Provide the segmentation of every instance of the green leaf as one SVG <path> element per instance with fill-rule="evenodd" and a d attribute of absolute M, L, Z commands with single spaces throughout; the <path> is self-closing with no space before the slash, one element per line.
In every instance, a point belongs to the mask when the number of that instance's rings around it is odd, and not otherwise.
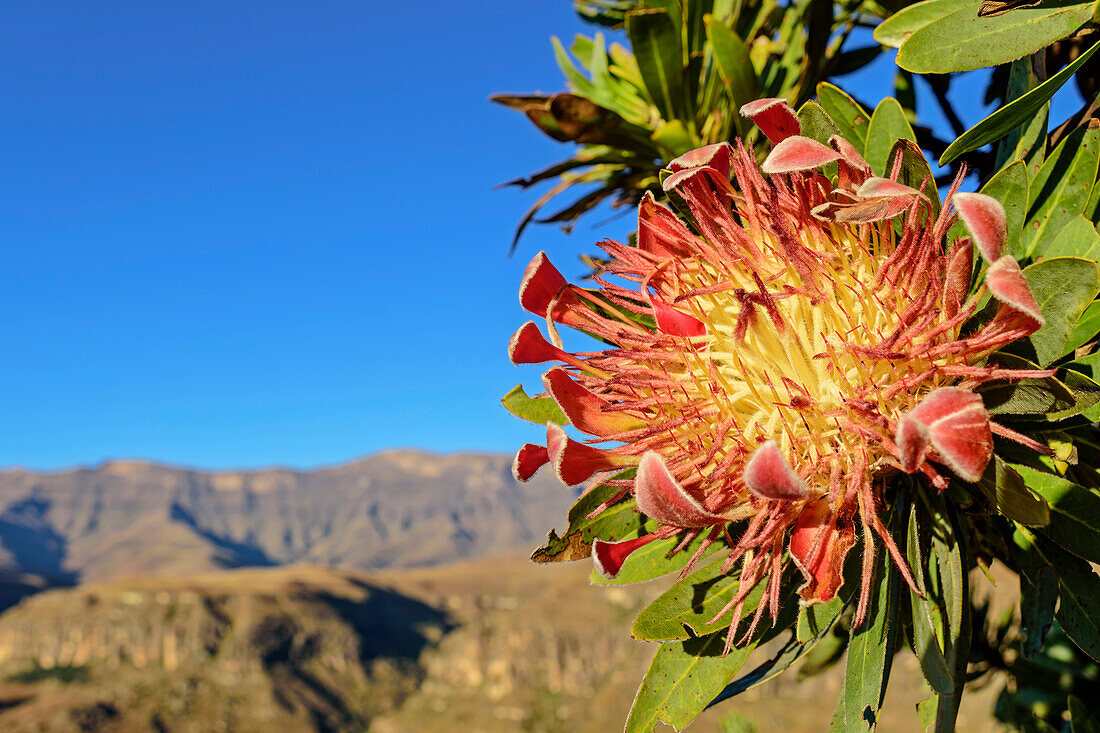
<path fill-rule="evenodd" d="M 551 422 L 564 426 L 570 422 L 551 397 L 530 398 L 525 392 L 522 385 L 518 385 L 502 398 L 502 405 L 510 412 L 520 418 L 542 425 Z"/>
<path fill-rule="evenodd" d="M 967 661 L 970 645 L 970 599 L 965 542 L 965 537 L 960 533 L 953 509 L 937 491 L 922 490 L 921 495 L 928 510 L 931 561 L 929 565 L 928 591 L 931 598 L 935 600 L 935 611 L 939 617 L 936 628 L 940 631 L 945 660 L 955 683 L 955 691 L 951 694 L 937 693 L 935 708 L 937 732 L 953 731 L 967 671 Z"/>
<path fill-rule="evenodd" d="M 895 61 L 902 68 L 917 73 L 946 73 L 971 70 L 1005 63 L 1033 53 L 1073 33 L 1091 18 L 1091 3 L 1015 9 L 1011 12 L 993 17 L 978 17 L 977 12 L 981 0 L 954 3 L 956 10 L 915 30 L 902 45 Z"/>
<path fill-rule="evenodd" d="M 1060 601 L 1055 617 L 1067 636 L 1084 652 L 1095 660 L 1100 661 L 1100 579 L 1088 563 L 1061 550 L 1055 545 L 1042 537 L 1035 536 L 1018 527 L 1016 532 L 1031 540 L 1034 550 L 1045 563 L 1057 569 L 1060 589 Z"/>
<path fill-rule="evenodd" d="M 998 170 L 1014 160 L 1026 161 L 1028 165 L 1027 175 L 1030 179 L 1046 155 L 1047 127 L 1049 112 L 1049 101 L 1042 106 L 1041 110 L 1028 118 L 1020 125 L 998 140 L 994 147 L 995 158 L 994 165 Z M 1003 100 L 1003 105 L 1008 105 L 1031 91 L 1046 79 L 1040 79 L 1030 56 L 1015 61 L 1010 64 L 1007 87 Z M 1032 164 L 1037 158 L 1037 162 L 1033 169 Z"/>
<path fill-rule="evenodd" d="M 1095 261 L 1100 259 L 1100 236 L 1092 222 L 1081 215 L 1077 215 L 1068 222 L 1061 230 L 1043 249 L 1042 256 L 1047 257 L 1070 256 L 1083 258 Z"/>
<path fill-rule="evenodd" d="M 888 47 L 899 48 L 916 31 L 934 21 L 958 9 L 963 5 L 969 5 L 968 0 L 926 0 L 909 6 L 892 15 L 875 28 L 873 35 L 876 41 Z"/>
<path fill-rule="evenodd" d="M 561 42 L 555 35 L 551 39 L 557 64 L 565 77 L 568 85 L 573 91 L 599 105 L 601 94 L 592 83 L 574 64 Z"/>
<path fill-rule="evenodd" d="M 1069 409 L 1075 405 L 1074 395 L 1064 384 L 1052 377 L 1044 378 L 1029 378 L 1017 380 L 989 382 L 978 387 L 975 391 L 982 396 L 987 412 L 993 415 L 1044 415 Z M 1028 364 L 1027 360 L 1019 359 L 1021 363 Z"/>
<path fill-rule="evenodd" d="M 648 668 L 634 701 L 625 728 L 626 733 L 640 733 L 654 731 L 658 722 L 664 722 L 679 730 L 690 723 L 733 678 L 749 657 L 753 647 L 731 649 L 728 655 L 722 656 L 725 639 L 724 633 L 717 632 L 701 638 L 661 644 Z"/>
<path fill-rule="evenodd" d="M 876 108 L 871 118 L 867 133 L 864 156 L 876 175 L 883 176 L 887 174 L 886 167 L 890 164 L 889 155 L 896 142 L 902 138 L 915 140 L 915 135 L 899 103 L 891 98 L 886 98 Z"/>
<path fill-rule="evenodd" d="M 805 606 L 800 608 L 797 624 L 796 637 L 800 643 L 805 643 L 820 635 L 834 623 L 845 606 L 845 600 L 839 595 L 827 603 Z"/>
<path fill-rule="evenodd" d="M 921 544 L 930 536 L 922 528 L 927 522 L 918 504 L 914 502 L 910 509 L 907 537 L 907 559 L 918 586 L 927 594 L 923 599 L 910 589 L 910 602 L 912 613 L 914 651 L 925 677 L 935 691 L 946 694 L 953 693 L 955 686 L 952 671 L 948 665 L 939 638 L 943 634 L 938 621 L 944 617 L 944 610 L 937 605 L 937 596 L 929 594 L 929 583 L 925 576 L 926 553 Z"/>
<path fill-rule="evenodd" d="M 916 136 L 901 104 L 895 98 L 887 97 L 880 102 L 873 112 L 868 124 L 864 155 L 876 173 L 881 175 L 887 171 L 887 165 L 893 162 L 889 157 L 889 152 L 900 139 L 915 140 Z"/>
<path fill-rule="evenodd" d="M 1028 220 L 1023 235 L 1025 256 L 1054 256 L 1047 253 L 1046 248 L 1056 243 L 1053 237 L 1085 210 L 1100 161 L 1100 129 L 1078 129 L 1066 138 L 1047 159 L 1031 182 Z"/>
<path fill-rule="evenodd" d="M 996 415 L 1017 415 L 1038 416 L 1045 420 L 1061 420 L 1083 413 L 1100 401 L 1100 385 L 1080 371 L 1067 368 L 1050 377 L 992 381 L 978 387 L 975 391 L 982 396 L 987 412 Z M 989 364 L 1009 369 L 1032 370 L 1040 369 L 1037 364 L 1011 354 L 996 353 L 990 356 Z"/>
<path fill-rule="evenodd" d="M 1063 420 L 1078 415 L 1088 416 L 1100 402 L 1100 383 L 1076 370 L 1066 368 L 1058 373 L 1058 377 L 1073 396 L 1073 405 L 1061 411 L 1049 413 L 1043 417 L 1047 420 Z M 1087 418 L 1091 420 L 1096 418 Z"/>
<path fill-rule="evenodd" d="M 899 605 L 899 575 L 888 555 L 882 552 L 875 572 L 878 579 L 867 621 L 853 631 L 848 647 L 848 659 L 844 686 L 845 692 L 844 725 L 847 731 L 874 730 L 884 697 L 892 663 Z"/>
<path fill-rule="evenodd" d="M 626 17 L 626 30 L 649 95 L 664 120 L 685 119 L 682 72 L 682 61 L 679 25 L 674 23 L 667 10 L 658 8 L 630 11 Z"/>
<path fill-rule="evenodd" d="M 1096 50 L 1098 46 L 1094 44 L 1091 48 L 1052 77 L 1020 97 L 1002 107 L 966 131 L 950 144 L 941 156 L 939 162 L 942 167 L 964 153 L 977 149 L 1006 135 L 1019 126 L 1034 121 L 1036 114 L 1058 90 Z M 1004 16 L 1013 15 L 1021 10 Z M 1045 131 L 1045 120 L 1042 125 Z"/>
<path fill-rule="evenodd" d="M 574 41 L 570 48 L 572 53 L 581 63 L 585 68 L 590 68 L 592 64 L 592 53 L 594 46 L 594 40 L 579 33 L 574 36 Z M 595 34 L 602 37 L 602 34 Z"/>
<path fill-rule="evenodd" d="M 818 103 L 813 101 L 807 101 L 796 113 L 802 128 L 802 135 L 808 137 L 824 144 L 828 144 L 830 136 L 841 134 L 838 126 Z"/>
<path fill-rule="evenodd" d="M 1100 269 L 1095 262 L 1073 257 L 1056 257 L 1042 260 L 1025 268 L 1023 273 L 1045 319 L 1045 325 L 1029 337 L 1010 344 L 1004 351 L 1022 356 L 1044 367 L 1065 353 L 1068 341 L 1085 307 L 1094 300 L 1100 287 Z"/>
<path fill-rule="evenodd" d="M 1050 522 L 1050 510 L 1046 501 L 1029 491 L 1021 475 L 995 455 L 977 485 L 978 489 L 999 512 L 1010 519 L 1029 526 L 1044 526 Z"/>
<path fill-rule="evenodd" d="M 835 86 L 826 82 L 822 82 L 817 85 L 818 102 L 837 125 L 841 135 L 862 153 L 866 147 L 867 131 L 871 116 L 855 100 L 842 90 Z"/>
<path fill-rule="evenodd" d="M 728 604 L 738 591 L 740 579 L 737 573 L 721 573 L 721 562 L 715 562 L 696 571 L 670 588 L 639 613 L 632 625 L 631 634 L 636 639 L 652 641 L 675 640 L 704 635 L 729 627 L 731 620 L 732 610 L 715 619 L 716 614 Z M 758 584 L 748 595 L 745 601 L 743 614 L 755 610 L 763 591 L 763 584 Z"/>
<path fill-rule="evenodd" d="M 717 68 L 732 101 L 733 114 L 740 118 L 736 111 L 743 105 L 759 97 L 759 81 L 749 55 L 749 51 L 743 40 L 718 19 L 708 14 L 705 19 L 706 28 Z"/>
<path fill-rule="evenodd" d="M 531 557 L 532 561 L 539 563 L 569 561 L 590 557 L 592 542 L 598 538 L 607 541 L 616 541 L 637 535 L 646 524 L 644 516 L 635 511 L 635 502 L 631 499 L 621 500 L 594 517 L 588 517 L 595 509 L 621 491 L 620 486 L 601 483 L 588 490 L 568 511 L 568 527 L 564 535 L 559 537 L 554 530 L 550 531 L 546 544 L 535 551 Z M 612 479 L 625 479 L 633 476 L 633 469 L 615 475 Z"/>
<path fill-rule="evenodd" d="M 1078 348 L 1094 340 L 1100 332 L 1100 301 L 1093 301 L 1083 311 L 1068 340 L 1065 349 L 1066 354 L 1073 352 Z"/>
<path fill-rule="evenodd" d="M 982 187 L 981 192 L 998 200 L 1006 211 L 1006 242 L 1001 253 L 1016 256 L 1022 252 L 1021 241 L 1022 231 L 1027 213 L 1029 197 L 1029 184 L 1025 162 L 1015 161 L 998 172 Z"/>
<path fill-rule="evenodd" d="M 595 585 L 618 585 L 644 582 L 684 568 L 705 539 L 705 533 L 696 538 L 686 547 L 673 555 L 669 555 L 683 539 L 676 537 L 653 541 L 639 548 L 630 554 L 619 573 L 612 579 L 606 578 L 593 568 L 588 579 Z M 720 547 L 720 543 L 714 543 L 707 549 L 712 552 Z"/>
<path fill-rule="evenodd" d="M 1050 522 L 1038 532 L 1080 557 L 1091 562 L 1100 563 L 1100 494 L 1059 477 L 1037 471 L 1027 467 L 1018 465 L 1013 466 L 1021 475 L 1029 488 L 1045 499 L 1050 508 Z"/>

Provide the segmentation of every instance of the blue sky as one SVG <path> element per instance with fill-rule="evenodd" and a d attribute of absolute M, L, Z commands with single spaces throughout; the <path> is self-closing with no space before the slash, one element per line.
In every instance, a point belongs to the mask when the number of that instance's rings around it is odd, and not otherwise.
<path fill-rule="evenodd" d="M 514 259 L 506 258 L 513 226 L 533 198 L 493 185 L 562 157 L 569 151 L 540 136 L 517 114 L 486 103 L 490 92 L 561 88 L 548 38 L 584 30 L 567 1 L 459 3 L 289 2 L 92 3 L 39 1 L 8 6 L 0 32 L 0 331 L 5 357 L 0 362 L 0 464 L 52 468 L 118 457 L 139 457 L 205 467 L 308 466 L 337 462 L 395 445 L 442 450 L 510 450 L 538 433 L 502 411 L 498 398 L 521 379 L 537 386 L 537 370 L 518 370 L 505 360 L 506 339 L 525 318 L 516 301 L 516 284 L 530 255 L 545 248 L 568 276 L 583 272 L 575 256 L 603 236 L 621 237 L 629 220 L 594 230 L 582 224 L 570 238 L 549 227 L 532 230 Z M 887 92 L 882 72 L 858 82 L 869 99 Z"/>

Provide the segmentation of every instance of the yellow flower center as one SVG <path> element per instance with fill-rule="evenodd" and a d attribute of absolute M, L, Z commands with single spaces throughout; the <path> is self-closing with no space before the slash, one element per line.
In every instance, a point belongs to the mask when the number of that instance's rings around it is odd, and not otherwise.
<path fill-rule="evenodd" d="M 725 484 L 734 450 L 743 460 L 759 442 L 774 438 L 800 471 L 811 467 L 810 484 L 825 488 L 836 460 L 847 470 L 860 450 L 867 466 L 889 453 L 878 440 L 868 441 L 868 434 L 889 438 L 883 419 L 894 420 L 934 388 L 950 380 L 934 372 L 919 378 L 934 368 L 965 361 L 965 357 L 902 357 L 896 352 L 910 352 L 921 345 L 918 337 L 904 337 L 884 351 L 881 345 L 906 325 L 901 318 L 928 284 L 875 278 L 896 247 L 894 226 L 855 226 L 824 223 L 803 229 L 798 235 L 805 250 L 796 267 L 771 233 L 753 233 L 760 258 L 717 262 L 680 259 L 658 286 L 670 303 L 706 323 L 707 336 L 680 350 L 683 357 L 681 408 L 666 412 L 677 446 L 694 446 L 699 476 L 712 486 Z M 933 321 L 918 330 L 920 334 L 946 319 L 935 303 Z M 956 338 L 957 326 L 933 338 L 936 343 Z M 909 388 L 890 390 L 891 385 L 916 376 Z M 688 417 L 676 426 L 674 417 Z M 876 347 L 884 353 L 867 353 Z"/>

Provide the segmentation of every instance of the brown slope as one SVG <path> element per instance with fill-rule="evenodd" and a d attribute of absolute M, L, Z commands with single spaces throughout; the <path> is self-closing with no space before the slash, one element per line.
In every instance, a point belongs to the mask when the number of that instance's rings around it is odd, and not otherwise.
<path fill-rule="evenodd" d="M 189 572 L 247 566 L 266 566 L 302 562 L 363 568 L 406 567 L 530 549 L 563 514 L 574 494 L 546 474 L 523 486 L 512 479 L 508 457 L 476 454 L 440 455 L 417 451 L 390 451 L 344 465 L 312 471 L 268 470 L 240 472 L 207 472 L 133 461 L 111 462 L 96 468 L 47 473 L 0 471 L 0 568 L 40 575 L 59 583 L 111 578 L 123 575 Z"/>

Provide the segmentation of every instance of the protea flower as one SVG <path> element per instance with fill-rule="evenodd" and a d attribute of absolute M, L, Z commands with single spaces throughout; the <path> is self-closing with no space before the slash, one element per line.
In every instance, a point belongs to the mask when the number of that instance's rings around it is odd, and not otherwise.
<path fill-rule="evenodd" d="M 547 319 L 548 341 L 532 321 L 511 338 L 513 363 L 561 362 L 542 376 L 545 387 L 579 435 L 549 423 L 546 446 L 527 444 L 516 455 L 515 474 L 523 481 L 548 462 L 569 486 L 630 466 L 637 471 L 600 510 L 627 500 L 657 524 L 657 530 L 632 540 L 594 543 L 592 554 L 598 571 L 614 577 L 631 551 L 658 538 L 681 537 L 680 548 L 703 536 L 696 558 L 716 542 L 726 544 L 725 571 L 740 567 L 740 588 L 724 611 L 734 610 L 726 648 L 732 643 L 743 603 L 754 586 L 767 584 L 748 633 L 766 612 L 778 613 L 781 581 L 789 558 L 803 577 L 800 596 L 806 605 L 829 601 L 841 588 L 843 561 L 861 537 L 863 577 L 855 625 L 867 616 L 874 559 L 881 543 L 915 590 L 906 562 L 880 520 L 885 485 L 900 472 L 922 475 L 941 491 L 952 477 L 976 483 L 991 461 L 994 434 L 1040 450 L 1041 445 L 991 420 L 975 388 L 987 381 L 1049 376 L 1051 371 L 1002 369 L 986 362 L 992 352 L 1042 326 L 1042 315 L 1014 258 L 999 254 L 1005 237 L 1005 210 L 989 196 L 950 191 L 942 207 L 931 178 L 918 190 L 899 183 L 900 159 L 889 178 L 873 177 L 870 167 L 848 141 L 835 136 L 825 144 L 800 135 L 798 119 L 782 100 L 760 100 L 744 108 L 775 145 L 761 167 L 743 146 L 713 145 L 675 159 L 662 185 L 684 216 L 646 197 L 639 206 L 637 247 L 609 241 L 600 244 L 611 260 L 591 291 L 569 284 L 541 252 L 528 266 L 519 295 L 524 308 Z M 600 342 L 598 351 L 568 353 L 557 336 L 556 323 L 587 333 Z M 982 284 L 971 294 L 976 247 L 985 263 Z M 948 241 L 948 232 L 959 217 L 971 235 Z M 994 305 L 973 319 L 989 295 Z"/>

